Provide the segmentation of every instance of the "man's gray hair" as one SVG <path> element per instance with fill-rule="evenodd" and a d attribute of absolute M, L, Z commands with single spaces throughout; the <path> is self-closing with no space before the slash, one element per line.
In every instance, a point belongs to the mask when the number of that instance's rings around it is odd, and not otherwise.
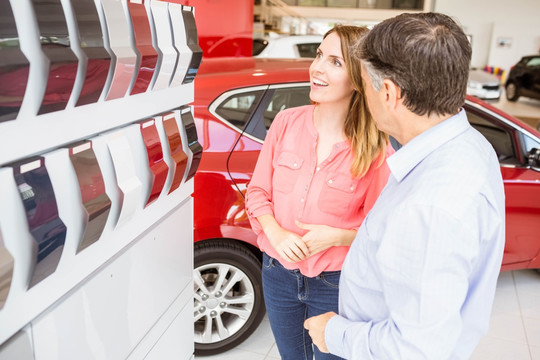
<path fill-rule="evenodd" d="M 363 67 L 365 70 L 367 75 L 371 81 L 373 87 L 375 91 L 379 91 L 381 89 L 383 82 L 384 78 L 383 74 L 379 71 L 376 70 L 369 61 L 363 60 L 362 61 Z"/>

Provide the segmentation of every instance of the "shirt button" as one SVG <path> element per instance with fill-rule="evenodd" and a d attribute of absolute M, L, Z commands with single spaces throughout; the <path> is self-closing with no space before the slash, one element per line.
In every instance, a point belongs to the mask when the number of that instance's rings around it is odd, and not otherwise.
<path fill-rule="evenodd" d="M 333 182 L 333 180 L 331 179 L 327 182 L 330 184 L 334 183 Z"/>
<path fill-rule="evenodd" d="M 354 189 L 354 187 L 350 187 L 350 190 L 353 191 Z"/>
<path fill-rule="evenodd" d="M 317 167 L 316 170 L 319 171 L 320 169 L 320 167 Z"/>
<path fill-rule="evenodd" d="M 294 162 L 293 167 L 297 167 L 298 166 L 296 162 L 295 164 Z"/>
<path fill-rule="evenodd" d="M 301 198 L 300 201 L 303 202 L 304 202 L 304 198 Z"/>

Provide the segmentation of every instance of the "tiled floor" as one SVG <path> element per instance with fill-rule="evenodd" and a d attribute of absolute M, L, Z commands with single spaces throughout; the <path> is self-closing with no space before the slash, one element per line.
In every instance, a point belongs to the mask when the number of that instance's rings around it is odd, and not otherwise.
<path fill-rule="evenodd" d="M 533 270 L 521 270 L 501 273 L 498 282 L 489 333 L 480 342 L 470 360 L 540 360 L 540 273 Z M 196 357 L 197 360 L 272 360 L 280 359 L 266 316 L 261 324 L 251 337 L 234 349 L 216 356 Z"/>

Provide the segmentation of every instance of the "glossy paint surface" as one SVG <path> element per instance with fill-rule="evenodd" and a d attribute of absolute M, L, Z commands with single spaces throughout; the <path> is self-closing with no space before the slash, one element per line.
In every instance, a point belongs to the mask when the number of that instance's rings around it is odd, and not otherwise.
<path fill-rule="evenodd" d="M 83 87 L 77 101 L 76 106 L 84 105 L 97 102 L 102 92 L 107 78 L 111 63 L 111 56 L 104 47 L 103 38 L 103 34 L 96 6 L 94 0 L 70 0 L 75 14 L 78 27 L 79 38 L 82 50 L 86 56 L 87 64 Z"/>
<path fill-rule="evenodd" d="M 153 176 L 150 194 L 145 206 L 146 206 L 155 201 L 160 195 L 166 181 L 169 169 L 168 165 L 165 163 L 162 146 L 157 129 L 156 130 L 155 120 L 151 119 L 140 123 L 140 129 L 145 145 L 148 156 L 149 165 Z"/>
<path fill-rule="evenodd" d="M 168 10 L 168 3 L 163 1 L 153 0 L 149 2 L 156 32 L 157 45 L 161 53 L 161 62 L 158 75 L 153 86 L 153 90 L 157 90 L 164 89 L 168 87 L 172 79 L 178 58 L 178 53 L 174 45 L 174 41 L 172 35 L 171 22 Z"/>
<path fill-rule="evenodd" d="M 136 173 L 134 163 L 135 160 L 128 141 L 123 131 L 118 131 L 107 136 L 107 144 L 113 163 L 116 180 L 119 189 L 122 194 L 122 198 L 121 209 L 117 225 L 125 224 L 133 217 L 138 207 L 142 189 L 142 184 Z"/>
<path fill-rule="evenodd" d="M 192 153 L 192 158 L 188 174 L 187 175 L 186 181 L 192 178 L 195 174 L 199 166 L 203 151 L 202 147 L 198 141 L 197 130 L 195 125 L 193 116 L 191 112 L 191 107 L 189 110 L 185 112 L 182 108 L 181 114 L 181 118 L 186 134 L 187 138 L 188 146 Z"/>
<path fill-rule="evenodd" d="M 69 152 L 70 160 L 75 171 L 77 178 L 81 195 L 82 204 L 86 213 L 85 226 L 82 239 L 81 239 L 77 248 L 77 253 L 99 240 L 107 221 L 110 212 L 111 202 L 105 191 L 105 186 L 102 174 L 94 152 L 92 148 L 92 143 L 88 141 L 81 144 L 76 144 L 69 148 Z"/>
<path fill-rule="evenodd" d="M 186 75 L 183 81 L 184 84 L 189 83 L 193 81 L 201 63 L 203 54 L 202 50 L 198 42 L 197 28 L 194 16 L 192 11 L 184 9 L 182 13 L 184 20 L 185 32 L 187 39 L 187 44 L 190 49 L 192 53 L 191 58 Z"/>
<path fill-rule="evenodd" d="M 14 17 L 9 1 L 2 1 L 0 4 L 0 122 L 8 120 L 16 119 L 22 103 L 26 89 L 29 73 L 29 63 L 27 59 L 20 49 L 19 37 L 17 31 Z"/>
<path fill-rule="evenodd" d="M 25 211 L 29 229 L 34 241 L 32 248 L 34 260 L 33 269 L 29 286 L 32 287 L 53 273 L 58 265 L 64 245 L 67 229 L 59 217 L 55 194 L 43 158 L 37 157 L 20 163 L 12 164 L 14 176 Z"/>
<path fill-rule="evenodd" d="M 195 241 L 225 237 L 237 239 L 256 246 L 256 239 L 248 221 L 244 206 L 244 192 L 251 178 L 262 144 L 219 119 L 209 110 L 209 106 L 223 93 L 233 89 L 255 86 L 309 81 L 308 69 L 311 61 L 303 60 L 281 60 L 242 58 L 223 58 L 219 59 L 205 59 L 200 67 L 195 84 L 194 118 L 200 142 L 204 150 L 195 178 L 194 207 L 195 220 L 194 233 Z M 528 167 L 526 163 L 508 166 L 501 162 L 501 171 L 504 183 L 506 199 L 506 243 L 501 271 L 529 268 L 540 268 L 540 171 Z M 494 121 L 509 132 L 519 152 L 521 133 L 525 132 L 540 138 L 540 133 L 525 123 L 484 102 L 473 97 L 467 97 L 465 108 L 470 113 L 474 107 L 477 116 Z M 518 154 L 522 159 L 526 154 Z"/>
<path fill-rule="evenodd" d="M 177 64 L 171 81 L 170 86 L 176 86 L 181 85 L 186 75 L 191 59 L 192 52 L 187 43 L 187 39 L 185 31 L 183 12 L 183 8 L 182 5 L 170 2 L 168 6 L 169 14 L 171 21 L 173 35 L 174 45 L 179 55 Z"/>
<path fill-rule="evenodd" d="M 11 285 L 13 275 L 14 263 L 12 256 L 5 246 L 2 235 L 1 228 L 0 231 L 0 310 L 2 309 L 6 301 Z"/>
<path fill-rule="evenodd" d="M 187 154 L 183 151 L 183 147 L 179 128 L 173 112 L 168 114 L 164 114 L 163 119 L 163 126 L 167 137 L 171 155 L 174 165 L 175 163 L 174 173 L 171 186 L 169 190 L 169 194 L 179 187 L 183 179 L 187 166 L 188 158 Z"/>
<path fill-rule="evenodd" d="M 149 21 L 145 6 L 144 5 L 144 0 L 127 0 L 130 16 L 132 21 L 135 39 L 137 49 L 140 55 L 140 63 L 133 88 L 132 89 L 131 94 L 138 94 L 146 91 L 150 83 L 155 71 L 158 59 L 158 54 L 152 44 L 152 35 Z"/>
<path fill-rule="evenodd" d="M 116 57 L 114 73 L 110 88 L 105 100 L 110 100 L 120 98 L 125 96 L 128 90 L 134 75 L 137 58 L 135 51 L 131 46 L 130 39 L 130 35 L 133 30 L 127 20 L 127 15 L 120 0 L 101 0 L 107 24 L 110 46 Z"/>
<path fill-rule="evenodd" d="M 78 60 L 70 47 L 69 35 L 66 20 L 60 0 L 32 0 L 32 2 L 37 20 L 40 33 L 40 37 L 41 49 L 49 61 L 47 85 L 41 106 L 38 113 L 41 114 L 65 109 L 71 95 L 77 72 Z"/>

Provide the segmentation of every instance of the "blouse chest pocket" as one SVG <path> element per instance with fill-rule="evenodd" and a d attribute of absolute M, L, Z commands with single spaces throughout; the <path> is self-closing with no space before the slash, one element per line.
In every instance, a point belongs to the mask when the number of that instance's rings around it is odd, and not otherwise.
<path fill-rule="evenodd" d="M 287 152 L 281 152 L 278 157 L 274 167 L 273 182 L 273 190 L 284 193 L 288 193 L 292 192 L 300 174 L 300 171 L 304 162 L 302 158 L 293 153 Z"/>
<path fill-rule="evenodd" d="M 329 173 L 326 177 L 319 197 L 318 204 L 321 211 L 335 215 L 347 214 L 357 201 L 358 195 L 357 187 L 358 181 L 352 178 L 352 176 L 348 174 L 334 173 Z"/>

